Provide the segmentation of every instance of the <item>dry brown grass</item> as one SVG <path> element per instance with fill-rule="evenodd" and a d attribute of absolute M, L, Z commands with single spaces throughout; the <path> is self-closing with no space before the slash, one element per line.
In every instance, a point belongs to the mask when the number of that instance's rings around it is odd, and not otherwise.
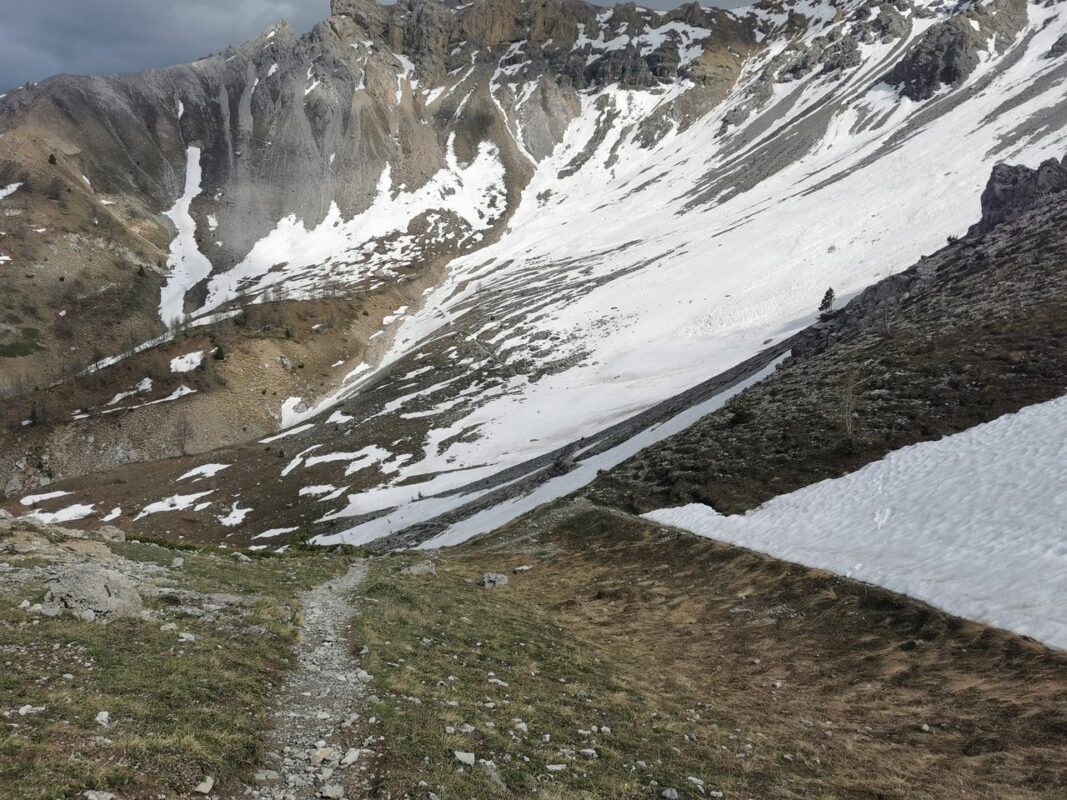
<path fill-rule="evenodd" d="M 513 578 L 506 601 L 557 623 L 567 634 L 611 658 L 617 679 L 661 713 L 649 723 L 649 735 L 703 747 L 706 769 L 729 797 L 920 798 L 1063 798 L 1067 790 L 1067 657 L 1026 639 L 949 616 L 920 603 L 875 588 L 680 533 L 632 517 L 582 504 L 545 510 L 446 557 L 442 566 L 472 579 L 485 570 L 509 571 L 522 564 L 535 564 L 533 571 Z M 746 757 L 738 757 L 746 741 L 754 746 Z"/>

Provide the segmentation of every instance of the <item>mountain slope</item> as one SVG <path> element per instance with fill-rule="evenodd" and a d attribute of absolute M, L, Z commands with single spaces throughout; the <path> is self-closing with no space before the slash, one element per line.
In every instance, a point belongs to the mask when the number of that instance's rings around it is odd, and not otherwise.
<path fill-rule="evenodd" d="M 186 172 L 158 206 L 178 223 L 161 297 L 191 314 L 192 334 L 209 337 L 175 349 L 206 352 L 226 330 L 225 393 L 200 392 L 142 412 L 171 415 L 199 403 L 186 429 L 220 428 L 219 445 L 240 441 L 232 424 L 214 425 L 241 390 L 247 393 L 245 439 L 266 434 L 267 413 L 280 417 L 284 437 L 79 481 L 49 512 L 77 506 L 151 531 L 202 537 L 277 546 L 286 528 L 362 542 L 433 520 L 526 473 L 544 469 L 575 443 L 733 367 L 768 347 L 785 347 L 809 321 L 828 284 L 847 297 L 967 230 L 992 163 L 1006 159 L 1032 164 L 1062 151 L 1065 61 L 1055 45 L 1067 28 L 1062 5 L 997 1 L 975 5 L 806 3 L 710 12 L 689 6 L 664 16 L 627 7 L 601 11 L 578 3 L 480 3 L 459 8 L 424 1 L 385 8 L 361 2 L 334 3 L 334 15 L 280 61 L 288 99 L 265 120 L 313 119 L 319 92 L 329 94 L 309 181 L 327 188 L 304 207 L 292 197 L 311 192 L 300 180 L 261 204 L 255 178 L 271 161 L 273 147 L 300 150 L 280 129 L 276 144 L 237 147 L 232 128 L 198 120 L 193 102 L 183 105 L 181 145 L 170 150 L 171 169 Z M 288 334 L 251 353 L 247 332 L 228 327 L 267 308 L 309 309 L 338 285 L 347 304 L 326 331 L 278 325 Z M 340 128 L 359 156 L 335 153 L 346 187 L 364 187 L 360 203 L 320 177 L 333 148 L 332 131 L 351 106 L 389 120 L 382 137 Z M 247 92 L 267 79 L 266 40 L 210 61 L 212 71 L 235 70 Z M 91 408 L 87 419 L 62 423 L 65 442 L 93 435 L 105 457 L 131 448 Z M 205 276 L 190 232 L 208 229 L 216 215 L 225 257 Z M 283 347 L 339 354 L 302 370 Z M 143 376 L 131 360 L 106 369 L 132 368 L 105 396 L 130 389 Z M 262 388 L 244 377 L 257 369 L 280 377 Z M 212 213 L 229 191 L 242 198 L 230 211 Z M 197 327 L 217 311 L 240 316 Z M 34 434 L 19 431 L 12 453 Z M 195 472 L 205 462 L 227 468 Z"/>

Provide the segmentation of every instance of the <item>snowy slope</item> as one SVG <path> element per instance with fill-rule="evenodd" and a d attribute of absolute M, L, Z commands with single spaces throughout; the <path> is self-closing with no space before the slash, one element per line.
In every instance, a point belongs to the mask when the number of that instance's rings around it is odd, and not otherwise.
<path fill-rule="evenodd" d="M 650 512 L 649 519 L 816 568 L 825 569 L 917 598 L 951 613 L 1012 630 L 1060 648 L 1067 648 L 1067 469 L 1067 400 L 1067 396 L 936 441 L 904 448 L 852 474 L 775 498 L 747 515 L 727 517 L 702 504 Z"/>
<path fill-rule="evenodd" d="M 226 227 L 226 204 L 208 191 L 213 169 L 195 170 L 209 152 L 186 149 L 186 181 L 170 213 L 177 226 L 162 314 L 173 318 L 197 296 L 194 325 L 271 296 L 304 300 L 338 282 L 355 294 L 409 281 L 412 268 L 441 263 L 419 303 L 404 297 L 344 368 L 326 396 L 278 397 L 282 432 L 259 443 L 284 449 L 284 461 L 253 445 L 224 459 L 243 463 L 213 480 L 219 485 L 195 523 L 216 530 L 220 508 L 252 507 L 226 535 L 245 536 L 283 524 L 308 526 L 325 541 L 367 542 L 454 511 L 515 477 L 510 471 L 618 423 L 719 374 L 810 323 L 828 285 L 843 299 L 894 271 L 906 269 L 977 219 L 981 189 L 996 161 L 1035 164 L 1067 150 L 1067 59 L 1049 56 L 1067 33 L 1065 5 L 999 0 L 950 6 L 921 0 L 869 8 L 866 1 L 764 3 L 722 14 L 699 25 L 653 20 L 646 10 L 627 22 L 625 9 L 589 11 L 572 43 L 494 42 L 474 52 L 466 39 L 436 72 L 427 53 L 391 51 L 397 40 L 362 30 L 354 16 L 341 44 L 355 108 L 379 112 L 384 158 L 349 151 L 371 191 L 354 204 L 324 202 L 319 214 L 277 216 L 241 256 L 205 278 L 188 210 L 206 202 L 206 225 Z M 934 27 L 959 21 L 974 39 L 978 64 L 957 83 L 939 85 L 926 100 L 887 79 Z M 668 40 L 685 69 L 662 79 L 626 82 L 600 66 L 625 55 L 636 65 Z M 289 65 L 301 97 L 327 106 L 338 75 L 302 61 Z M 128 500 L 130 517 L 180 491 L 175 480 Z M 484 528 L 450 520 L 445 538 L 451 543 Z M 400 173 L 427 152 L 420 181 Z M 512 512 L 545 496 L 510 499 Z M 145 526 L 170 524 L 162 512 L 146 518 Z M 830 54 L 844 40 L 855 47 L 841 58 Z M 319 154 L 332 170 L 334 140 Z M 464 5 L 441 14 L 477 14 Z M 186 105 L 184 124 L 199 112 Z"/>
<path fill-rule="evenodd" d="M 492 360 L 478 365 L 487 375 L 471 413 L 456 418 L 452 394 L 439 393 L 450 424 L 428 432 L 421 457 L 407 461 L 382 488 L 381 498 L 367 491 L 335 515 L 355 515 L 463 484 L 456 470 L 470 470 L 469 479 L 524 461 L 628 416 L 754 354 L 767 339 L 779 339 L 810 323 L 827 285 L 845 297 L 943 245 L 946 235 L 963 233 L 973 221 L 991 165 L 1002 159 L 1034 164 L 1067 148 L 1067 132 L 1053 124 L 1022 137 L 1015 129 L 1063 106 L 1062 83 L 1043 79 L 1063 68 L 1044 54 L 1067 29 L 1060 7 L 1030 6 L 1028 27 L 1011 55 L 990 55 L 967 83 L 924 103 L 912 102 L 884 84 L 871 84 L 904 45 L 895 43 L 865 46 L 864 64 L 840 82 L 814 76 L 775 88 L 782 97 L 722 135 L 724 122 L 747 97 L 744 80 L 727 101 L 683 131 L 672 130 L 650 149 L 638 142 L 638 125 L 676 100 L 684 86 L 653 92 L 609 88 L 583 97 L 583 109 L 554 153 L 540 164 L 504 236 L 495 244 L 452 263 L 447 279 L 401 327 L 387 364 L 432 347 L 449 328 L 459 328 L 505 363 L 534 358 L 555 365 L 534 381 L 525 374 L 494 374 Z M 794 138 L 807 146 L 762 178 L 745 176 L 755 158 L 793 146 Z M 408 492 L 396 492 L 393 484 L 447 472 Z M 702 199 L 708 181 L 724 182 L 724 200 Z M 384 527 L 378 522 L 351 532 L 356 541 Z M 592 148 L 592 157 L 570 175 L 565 167 Z M 1025 87 L 1042 87 L 1019 103 L 1005 104 Z M 472 428 L 479 433 L 443 448 L 440 443 Z M 937 19 L 917 20 L 913 41 Z M 617 112 L 605 137 L 599 123 L 611 114 Z M 729 189 L 732 174 L 743 191 Z M 758 75 L 761 61 L 747 70 Z M 312 413 L 292 417 L 303 423 Z"/>

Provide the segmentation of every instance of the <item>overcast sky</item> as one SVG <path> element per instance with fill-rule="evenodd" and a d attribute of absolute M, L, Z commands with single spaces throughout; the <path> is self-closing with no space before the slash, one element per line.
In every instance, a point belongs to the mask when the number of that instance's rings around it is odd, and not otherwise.
<path fill-rule="evenodd" d="M 133 71 L 185 62 L 216 52 L 254 36 L 274 22 L 287 17 L 301 33 L 328 16 L 329 0 L 3 0 L 0 15 L 0 90 L 43 79 L 61 72 L 96 74 Z M 641 5 L 654 8 L 671 8 L 682 0 L 644 0 Z M 600 0 L 599 5 L 609 4 L 609 0 Z M 721 5 L 740 5 L 729 1 Z"/>

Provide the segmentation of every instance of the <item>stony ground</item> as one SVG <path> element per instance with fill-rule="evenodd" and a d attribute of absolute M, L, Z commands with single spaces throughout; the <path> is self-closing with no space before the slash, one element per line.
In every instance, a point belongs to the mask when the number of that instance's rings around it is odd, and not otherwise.
<path fill-rule="evenodd" d="M 365 726 L 362 713 L 367 694 L 366 683 L 373 677 L 357 666 L 348 637 L 348 624 L 356 611 L 352 597 L 366 577 L 367 563 L 358 562 L 344 575 L 311 590 L 301 598 L 303 613 L 294 670 L 288 675 L 275 700 L 263 767 L 255 772 L 254 780 L 260 785 L 250 796 L 267 800 L 304 800 L 317 797 L 332 799 L 364 797 L 372 779 L 376 756 L 374 736 L 363 738 L 359 733 Z"/>
<path fill-rule="evenodd" d="M 384 768 L 374 796 L 386 798 L 530 797 L 575 800 L 590 798 L 817 798 L 827 800 L 943 800 L 967 797 L 1058 800 L 1067 794 L 1067 659 L 1015 635 L 954 618 L 917 602 L 858 583 L 680 533 L 633 517 L 580 502 L 556 504 L 462 547 L 436 553 L 400 553 L 373 560 L 365 591 L 376 605 L 357 620 L 356 638 L 370 646 L 365 661 L 378 701 L 368 705 L 385 740 Z M 502 574 L 509 583 L 492 589 L 481 586 L 485 573 Z"/>
<path fill-rule="evenodd" d="M 27 521 L 0 520 L 0 797 L 13 800 L 151 800 L 192 797 L 271 800 L 338 800 L 515 796 L 563 800 L 596 798 L 817 797 L 827 800 L 937 800 L 960 797 L 1057 800 L 1067 792 L 1067 659 L 1029 640 L 952 617 L 901 596 L 687 535 L 582 500 L 557 503 L 457 549 L 356 559 L 343 553 L 261 557 L 124 540 L 120 531 L 75 532 Z"/>
<path fill-rule="evenodd" d="M 291 664 L 300 626 L 301 593 L 332 579 L 342 579 L 349 562 L 348 556 L 307 553 L 264 559 L 213 549 L 166 546 L 127 540 L 117 528 L 87 532 L 0 517 L 0 796 L 7 800 L 51 800 L 57 797 L 134 800 L 210 795 L 216 797 L 243 796 L 263 756 L 269 711 Z M 309 627 L 309 640 L 320 646 L 325 638 L 316 615 Z"/>

